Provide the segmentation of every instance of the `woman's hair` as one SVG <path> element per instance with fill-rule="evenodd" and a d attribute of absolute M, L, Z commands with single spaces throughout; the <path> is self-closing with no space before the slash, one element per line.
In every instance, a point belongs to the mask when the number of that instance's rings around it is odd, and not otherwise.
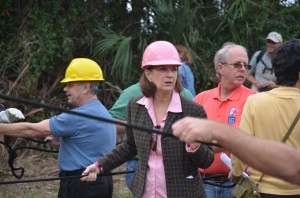
<path fill-rule="evenodd" d="M 139 84 L 140 82 L 140 87 L 144 96 L 147 97 L 153 97 L 155 94 L 157 89 L 154 83 L 149 81 L 145 74 L 145 70 L 152 70 L 154 66 L 148 66 L 144 71 L 140 79 Z M 177 69 L 178 73 L 177 78 L 174 89 L 179 93 L 183 90 L 183 86 L 180 79 L 179 72 Z"/>
<path fill-rule="evenodd" d="M 192 58 L 187 48 L 183 45 L 175 45 L 176 48 L 182 60 L 180 61 L 186 61 L 190 66 L 193 62 Z"/>

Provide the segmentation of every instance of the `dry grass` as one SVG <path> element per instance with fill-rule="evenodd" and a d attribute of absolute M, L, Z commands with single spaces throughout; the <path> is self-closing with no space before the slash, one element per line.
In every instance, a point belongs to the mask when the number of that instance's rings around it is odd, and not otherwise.
<path fill-rule="evenodd" d="M 23 167 L 25 170 L 25 175 L 20 179 L 25 180 L 31 179 L 50 178 L 57 177 L 58 173 L 57 162 L 55 154 L 41 153 L 43 154 L 37 154 L 25 156 L 18 157 L 13 167 Z M 28 183 L 12 184 L 4 185 L 0 185 L 0 197 L 3 198 L 56 198 L 59 185 L 59 181 L 51 181 Z M 131 194 L 127 187 L 126 187 L 124 175 L 117 175 L 113 176 L 114 182 L 114 191 L 113 198 L 131 198 Z M 0 161 L 0 180 L 5 181 L 17 180 L 12 174 L 9 169 L 5 161 Z M 116 172 L 125 171 L 125 165 L 121 165 L 118 169 L 114 170 Z"/>

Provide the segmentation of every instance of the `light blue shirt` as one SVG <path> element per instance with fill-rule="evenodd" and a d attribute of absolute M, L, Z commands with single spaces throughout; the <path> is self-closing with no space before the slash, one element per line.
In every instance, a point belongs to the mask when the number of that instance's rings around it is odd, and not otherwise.
<path fill-rule="evenodd" d="M 195 94 L 194 81 L 194 77 L 193 73 L 190 68 L 186 61 L 182 62 L 182 64 L 179 68 L 180 78 L 181 76 L 181 81 L 184 87 L 189 90 L 192 94 L 194 97 L 196 93 Z"/>
<path fill-rule="evenodd" d="M 55 116 L 50 119 L 50 128 L 51 132 L 54 137 L 60 137 L 60 146 L 58 158 L 59 167 L 60 171 L 72 171 L 85 168 L 114 149 L 116 142 L 116 128 L 114 124 L 101 121 L 77 115 L 66 113 L 62 113 L 62 114 Z M 112 119 L 109 113 L 99 100 L 92 100 L 85 103 L 79 107 L 71 110 L 74 111 L 108 119 Z"/>

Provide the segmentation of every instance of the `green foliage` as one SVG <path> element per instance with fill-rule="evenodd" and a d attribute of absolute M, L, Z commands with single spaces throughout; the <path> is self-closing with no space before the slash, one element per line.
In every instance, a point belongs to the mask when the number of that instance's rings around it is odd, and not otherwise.
<path fill-rule="evenodd" d="M 112 72 L 109 77 L 109 80 L 113 80 L 112 79 L 116 82 L 120 83 L 130 81 L 131 77 L 131 73 L 135 71 L 132 67 L 132 56 L 133 58 L 131 45 L 132 43 L 132 37 L 127 37 L 120 35 L 118 35 L 111 31 L 107 30 L 107 32 L 103 33 L 103 39 L 95 43 L 94 56 L 98 56 L 102 58 L 106 56 L 111 56 L 115 57 L 111 66 L 111 70 Z M 114 71 L 119 71 L 117 72 Z"/>
<path fill-rule="evenodd" d="M 213 56 L 225 41 L 231 41 L 245 46 L 248 50 L 250 57 L 255 51 L 265 48 L 265 36 L 272 31 L 279 31 L 285 40 L 299 37 L 300 27 L 298 22 L 300 11 L 297 3 L 287 6 L 282 1 L 260 0 L 228 0 L 216 1 L 198 0 L 190 1 L 180 0 L 106 1 L 86 1 L 82 0 L 64 1 L 23 1 L 1 0 L 0 7 L 2 11 L 0 15 L 0 59 L 1 63 L 0 72 L 1 76 L 0 81 L 4 92 L 28 98 L 47 101 L 54 96 L 64 97 L 61 91 L 62 86 L 58 86 L 67 65 L 75 57 L 85 57 L 92 58 L 100 64 L 107 82 L 105 89 L 110 85 L 112 93 L 120 91 L 114 87 L 124 88 L 138 81 L 141 73 L 140 67 L 143 51 L 148 44 L 156 40 L 167 40 L 175 44 L 183 44 L 187 46 L 193 57 L 194 63 L 191 67 L 195 75 L 195 81 L 196 91 L 199 92 L 212 87 L 212 79 L 214 75 Z M 117 94 L 108 94 L 114 101 Z M 131 4 L 132 10 L 127 10 L 127 3 Z"/>
<path fill-rule="evenodd" d="M 131 0 L 107 1 L 79 0 L 68 1 L 40 0 L 42 1 L 30 0 L 24 1 L 0 0 L 0 78 L 1 92 L 19 97 L 42 102 L 60 107 L 67 107 L 64 99 L 63 86 L 58 83 L 63 77 L 66 68 L 73 58 L 78 57 L 92 58 L 100 64 L 104 73 L 105 81 L 100 87 L 99 98 L 108 109 L 117 98 L 121 90 L 138 81 L 141 74 L 141 61 L 144 50 L 148 44 L 156 40 L 167 40 L 175 44 L 182 44 L 188 47 L 194 62 L 191 66 L 194 73 L 196 93 L 213 87 L 214 68 L 213 61 L 214 55 L 224 42 L 231 41 L 247 47 L 250 58 L 254 52 L 265 48 L 265 38 L 270 31 L 277 31 L 282 34 L 284 41 L 300 37 L 300 13 L 299 0 L 291 5 L 286 5 L 287 0 L 191 0 L 149 0 L 135 1 Z M 25 112 L 29 121 L 37 122 L 58 113 L 19 104 L 5 104 L 6 106 L 17 107 Z M 127 3 L 131 4 L 132 10 L 127 10 Z"/>

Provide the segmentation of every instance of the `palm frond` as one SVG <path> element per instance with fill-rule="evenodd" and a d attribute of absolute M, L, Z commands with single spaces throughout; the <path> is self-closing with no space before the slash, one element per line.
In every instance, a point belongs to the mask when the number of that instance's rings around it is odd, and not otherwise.
<path fill-rule="evenodd" d="M 115 59 L 113 63 L 112 70 L 113 73 L 118 73 L 120 76 L 123 82 L 129 81 L 131 78 L 131 71 L 133 70 L 132 65 L 132 48 L 131 44 L 132 40 L 132 37 L 124 37 L 122 36 L 118 43 L 119 44 L 115 46 L 116 48 L 116 55 Z"/>

